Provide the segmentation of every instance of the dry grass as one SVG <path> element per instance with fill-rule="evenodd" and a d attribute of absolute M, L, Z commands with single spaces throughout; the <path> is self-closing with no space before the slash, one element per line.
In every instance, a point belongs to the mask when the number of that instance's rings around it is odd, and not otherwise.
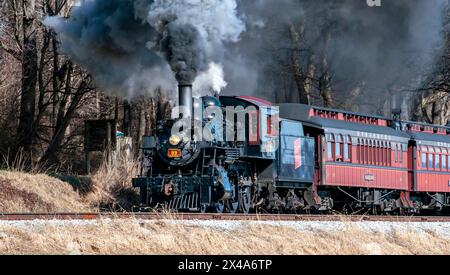
<path fill-rule="evenodd" d="M 139 196 L 136 190 L 132 188 L 132 178 L 138 174 L 139 165 L 137 161 L 123 159 L 119 159 L 113 162 L 105 162 L 101 167 L 92 177 L 92 185 L 91 192 L 86 195 L 86 199 L 90 205 L 99 208 L 114 211 L 127 210 L 131 210 L 132 206 L 139 204 Z"/>
<path fill-rule="evenodd" d="M 47 175 L 37 168 L 30 172 L 25 172 L 22 159 L 20 155 L 14 159 L 13 165 L 7 166 L 7 170 L 0 170 L 0 213 L 9 213 L 14 212 L 29 213 L 68 212 L 93 211 L 103 210 L 112 211 L 131 210 L 133 205 L 139 205 L 140 199 L 137 190 L 132 188 L 132 177 L 137 174 L 138 164 L 134 161 L 119 160 L 112 163 L 106 162 L 100 168 L 91 178 L 85 177 L 69 177 L 76 181 L 71 183 L 73 186 L 67 182 L 56 179 Z M 78 191 L 73 191 L 74 187 Z"/>
<path fill-rule="evenodd" d="M 0 171 L 0 212 L 5 213 L 19 212 L 32 213 L 40 212 L 44 213 L 57 212 L 72 212 L 93 211 L 82 200 L 78 193 L 74 191 L 70 185 L 57 179 L 48 176 L 43 174 L 27 174 L 22 172 L 10 171 Z"/>
<path fill-rule="evenodd" d="M 403 232 L 391 231 L 386 233 L 366 232 L 357 227 L 348 225 L 346 230 L 338 231 L 317 231 L 310 230 L 300 231 L 287 227 L 250 224 L 235 230 L 227 230 L 168 222 L 141 223 L 135 220 L 116 220 L 112 221 L 100 221 L 95 224 L 78 226 L 42 225 L 16 227 L 8 225 L 0 225 L 0 254 L 181 254 L 185 255 L 234 254 L 245 255 L 249 254 L 282 255 L 301 254 L 350 255 L 359 254 L 450 254 L 450 238 L 439 235 L 433 232 L 420 232 L 413 229 Z"/>

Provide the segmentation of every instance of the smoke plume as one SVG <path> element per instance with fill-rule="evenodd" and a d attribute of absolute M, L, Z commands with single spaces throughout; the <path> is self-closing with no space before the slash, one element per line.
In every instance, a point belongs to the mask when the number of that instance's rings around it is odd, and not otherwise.
<path fill-rule="evenodd" d="M 226 43 L 237 42 L 241 33 L 245 30 L 245 24 L 237 16 L 237 5 L 235 1 L 207 0 L 85 0 L 80 7 L 74 8 L 70 18 L 50 17 L 43 22 L 53 28 L 60 36 L 63 50 L 92 73 L 99 86 L 111 91 L 129 96 L 150 93 L 157 87 L 172 91 L 177 83 L 192 84 L 198 75 L 217 72 L 208 84 L 207 78 L 202 80 L 201 88 L 206 90 L 223 88 L 223 79 L 216 81 L 223 76 L 222 70 L 211 69 L 211 64 L 220 64 L 224 56 Z M 170 74 L 170 68 L 174 73 Z"/>

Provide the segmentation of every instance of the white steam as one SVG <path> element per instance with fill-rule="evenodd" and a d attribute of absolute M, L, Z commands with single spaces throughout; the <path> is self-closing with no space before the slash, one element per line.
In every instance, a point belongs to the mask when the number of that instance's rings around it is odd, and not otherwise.
<path fill-rule="evenodd" d="M 227 85 L 227 83 L 224 79 L 224 73 L 222 65 L 212 62 L 210 62 L 208 70 L 199 74 L 195 80 L 193 84 L 193 89 L 196 95 L 198 96 L 210 94 L 212 92 L 216 93 L 220 93 Z"/>

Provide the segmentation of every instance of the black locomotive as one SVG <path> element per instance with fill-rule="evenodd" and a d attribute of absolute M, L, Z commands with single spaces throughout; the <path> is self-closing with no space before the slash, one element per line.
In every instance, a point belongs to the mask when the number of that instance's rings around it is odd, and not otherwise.
<path fill-rule="evenodd" d="M 316 206 L 313 186 L 315 174 L 315 142 L 313 138 L 305 136 L 301 122 L 280 118 L 278 109 L 273 107 L 271 103 L 252 97 L 205 97 L 193 101 L 190 85 L 181 85 L 179 91 L 180 106 L 185 107 L 186 112 L 177 119 L 159 122 L 156 136 L 144 137 L 142 175 L 133 180 L 133 186 L 139 188 L 142 200 L 141 210 L 161 207 L 177 211 L 248 213 L 258 209 L 292 211 L 303 210 Z M 174 133 L 172 129 L 182 129 Z M 187 127 L 193 125 L 198 127 Z"/>

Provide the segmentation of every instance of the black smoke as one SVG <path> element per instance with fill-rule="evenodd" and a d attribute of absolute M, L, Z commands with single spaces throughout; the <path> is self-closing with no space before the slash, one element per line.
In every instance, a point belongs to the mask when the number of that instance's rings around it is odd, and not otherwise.
<path fill-rule="evenodd" d="M 445 14 L 445 0 L 384 0 L 381 7 L 369 7 L 364 0 L 257 0 L 251 1 L 239 0 L 239 12 L 244 15 L 247 29 L 239 43 L 230 46 L 229 55 L 225 64 L 225 79 L 229 84 L 225 92 L 231 94 L 238 90 L 250 94 L 263 93 L 268 100 L 289 101 L 297 101 L 296 88 L 289 65 L 293 47 L 289 32 L 289 25 L 294 24 L 298 29 L 304 25 L 303 50 L 299 54 L 305 68 L 310 51 L 315 53 L 318 72 L 320 70 L 320 57 L 326 51 L 332 74 L 332 85 L 336 106 L 350 99 L 355 101 L 355 105 L 362 105 L 359 109 L 370 112 L 379 111 L 378 105 L 391 98 L 391 94 L 406 90 L 413 90 L 420 86 L 423 77 L 430 69 L 442 50 L 444 34 L 443 21 Z M 351 91 L 359 86 L 362 91 L 353 95 Z M 328 32 L 332 38 L 327 46 L 325 40 Z M 322 104 L 319 98 L 313 103 Z"/>
<path fill-rule="evenodd" d="M 180 84 L 191 84 L 194 82 L 198 72 L 207 70 L 208 63 L 204 51 L 198 50 L 202 48 L 201 44 L 202 40 L 200 35 L 195 27 L 191 25 L 180 25 L 176 23 L 170 23 L 167 27 L 166 34 L 161 42 L 161 48 L 172 69 L 175 73 L 175 77 Z"/>
<path fill-rule="evenodd" d="M 147 46 L 148 40 L 158 36 L 158 32 L 154 29 L 149 27 L 143 20 L 136 17 L 135 12 L 134 1 L 124 0 L 110 0 L 108 1 L 86 1 L 83 6 L 74 8 L 69 19 L 54 17 L 47 18 L 45 23 L 53 28 L 59 35 L 64 52 L 70 55 L 73 60 L 87 69 L 94 77 L 98 85 L 107 90 L 126 96 L 131 96 L 150 91 L 159 86 L 170 89 L 172 85 L 170 78 L 170 72 L 164 59 L 156 53 L 148 50 Z"/>
<path fill-rule="evenodd" d="M 158 86 L 172 91 L 177 83 L 192 84 L 200 73 L 208 75 L 220 68 L 214 79 L 223 75 L 220 64 L 225 51 L 224 42 L 236 42 L 244 30 L 244 24 L 237 16 L 235 1 L 171 0 L 87 0 L 80 6 L 73 9 L 70 18 L 52 17 L 45 18 L 44 23 L 54 29 L 59 35 L 64 52 L 92 73 L 99 86 L 107 90 L 129 96 L 140 94 L 150 94 Z M 225 85 L 221 79 L 215 83 L 196 83 L 199 87 L 211 86 L 220 88 Z"/>

